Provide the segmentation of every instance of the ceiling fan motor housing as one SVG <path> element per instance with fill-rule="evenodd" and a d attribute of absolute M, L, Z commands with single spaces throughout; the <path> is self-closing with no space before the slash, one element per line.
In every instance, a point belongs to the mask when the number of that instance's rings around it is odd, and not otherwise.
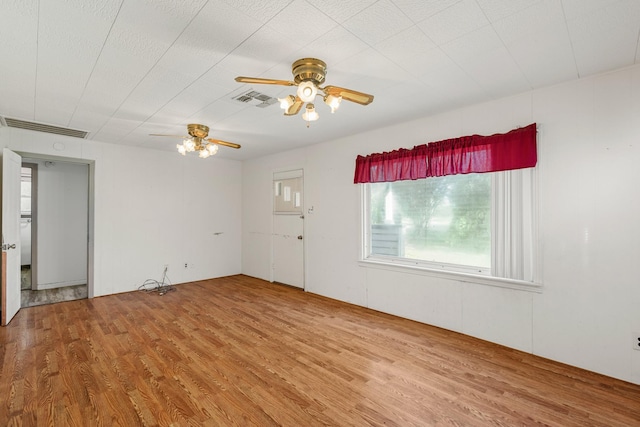
<path fill-rule="evenodd" d="M 294 76 L 294 81 L 298 84 L 304 81 L 313 80 L 316 85 L 320 85 L 324 82 L 326 75 L 326 64 L 324 61 L 314 58 L 304 58 L 294 62 L 292 66 L 292 72 Z"/>
<path fill-rule="evenodd" d="M 188 124 L 187 128 L 188 130 L 189 135 L 195 138 L 199 138 L 202 139 L 208 137 L 209 127 L 204 125 L 198 124 Z"/>

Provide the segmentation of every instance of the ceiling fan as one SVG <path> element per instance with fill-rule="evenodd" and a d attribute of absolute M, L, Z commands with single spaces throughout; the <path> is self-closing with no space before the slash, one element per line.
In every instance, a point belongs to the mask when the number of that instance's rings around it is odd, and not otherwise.
<path fill-rule="evenodd" d="M 326 63 L 320 59 L 312 58 L 302 58 L 292 64 L 293 81 L 239 76 L 234 79 L 238 82 L 243 83 L 265 84 L 289 86 L 297 86 L 296 96 L 289 95 L 284 98 L 279 98 L 281 108 L 285 111 L 285 115 L 289 116 L 297 114 L 306 102 L 305 111 L 302 116 L 309 127 L 309 122 L 317 120 L 319 116 L 313 103 L 317 95 L 321 95 L 324 101 L 331 109 L 332 114 L 339 106 L 341 101 L 345 100 L 364 105 L 370 104 L 374 97 L 368 94 L 345 88 L 334 86 L 320 86 L 325 82 L 326 72 Z"/>
<path fill-rule="evenodd" d="M 207 137 L 209 131 L 209 127 L 201 124 L 187 124 L 187 131 L 190 136 L 157 134 L 150 134 L 150 136 L 166 136 L 183 138 L 183 143 L 176 145 L 179 153 L 185 156 L 187 152 L 198 152 L 200 158 L 206 158 L 217 153 L 219 146 L 224 146 L 232 148 L 239 149 L 241 146 L 237 144 Z"/>

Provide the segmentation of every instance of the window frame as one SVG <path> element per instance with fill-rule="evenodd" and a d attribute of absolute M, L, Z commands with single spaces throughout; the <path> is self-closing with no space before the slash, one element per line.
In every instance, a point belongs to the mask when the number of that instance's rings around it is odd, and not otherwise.
<path fill-rule="evenodd" d="M 527 173 L 525 195 L 520 198 L 525 200 L 525 209 L 520 208 L 514 209 L 519 213 L 524 215 L 528 229 L 523 232 L 527 235 L 523 247 L 519 250 L 528 258 L 525 269 L 531 280 L 509 278 L 492 275 L 492 271 L 496 266 L 494 258 L 505 254 L 501 252 L 496 252 L 495 246 L 496 232 L 494 228 L 496 219 L 494 213 L 499 206 L 504 208 L 504 203 L 498 203 L 498 197 L 504 197 L 504 187 L 500 187 L 501 193 L 495 190 L 500 179 L 507 182 L 507 188 L 511 189 L 511 179 L 503 179 L 514 171 L 498 172 L 492 172 L 491 187 L 491 210 L 492 270 L 469 266 L 405 258 L 394 256 L 371 254 L 370 193 L 371 182 L 360 186 L 361 226 L 361 241 L 359 266 L 367 268 L 374 268 L 444 278 L 463 282 L 480 284 L 541 293 L 543 285 L 539 282 L 540 274 L 540 258 L 538 252 L 538 219 L 537 168 L 529 168 Z"/>

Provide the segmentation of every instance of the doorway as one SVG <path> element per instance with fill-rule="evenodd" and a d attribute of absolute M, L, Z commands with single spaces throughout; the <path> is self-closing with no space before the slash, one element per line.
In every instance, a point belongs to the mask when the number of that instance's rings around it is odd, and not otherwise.
<path fill-rule="evenodd" d="M 21 184 L 21 218 L 20 229 L 21 251 L 21 307 L 27 307 L 58 302 L 88 298 L 88 231 L 89 165 L 70 162 L 28 158 L 24 158 L 22 163 Z"/>
<path fill-rule="evenodd" d="M 37 224 L 32 220 L 36 217 L 37 205 L 37 164 L 33 163 L 23 162 L 21 169 L 20 214 L 20 233 L 21 251 L 20 255 L 21 275 L 21 290 L 32 290 L 32 284 L 36 282 L 33 277 L 32 263 L 35 266 L 35 259 L 34 255 L 36 246 Z"/>
<path fill-rule="evenodd" d="M 304 289 L 304 246 L 303 181 L 303 169 L 283 172 L 277 172 L 273 174 L 273 205 L 272 264 L 272 281 Z"/>

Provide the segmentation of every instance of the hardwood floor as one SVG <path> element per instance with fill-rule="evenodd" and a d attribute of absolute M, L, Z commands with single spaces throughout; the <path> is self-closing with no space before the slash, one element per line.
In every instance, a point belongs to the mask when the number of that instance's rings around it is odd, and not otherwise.
<path fill-rule="evenodd" d="M 236 276 L 176 286 L 176 291 L 165 294 L 137 292 L 22 309 L 9 326 L 0 329 L 0 425 L 45 426 L 275 426 L 429 426 L 436 425 L 479 426 L 491 425 L 510 426 L 548 425 L 557 426 L 640 426 L 640 387 L 437 328 L 244 276 Z"/>

